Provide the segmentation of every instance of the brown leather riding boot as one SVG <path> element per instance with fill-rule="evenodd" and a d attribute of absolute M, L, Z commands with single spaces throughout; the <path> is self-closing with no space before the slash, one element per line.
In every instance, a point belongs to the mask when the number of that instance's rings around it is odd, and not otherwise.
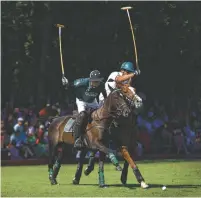
<path fill-rule="evenodd" d="M 85 135 L 86 128 L 88 121 L 88 114 L 84 111 L 80 113 L 76 119 L 73 131 L 74 131 L 75 136 L 75 140 L 74 147 L 77 148 L 81 148 L 85 145 L 84 144 L 82 140 L 82 137 L 81 137 L 84 133 Z"/>

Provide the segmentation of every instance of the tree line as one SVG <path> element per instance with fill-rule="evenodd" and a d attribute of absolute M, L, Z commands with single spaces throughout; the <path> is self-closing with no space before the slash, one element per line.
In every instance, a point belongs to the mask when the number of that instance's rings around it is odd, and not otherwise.
<path fill-rule="evenodd" d="M 1 2 L 2 58 L 2 96 L 3 102 L 12 100 L 18 105 L 27 105 L 31 99 L 35 103 L 40 106 L 47 102 L 48 97 L 53 102 L 64 99 L 66 97 L 61 84 L 61 76 L 60 59 L 58 39 L 58 30 L 55 26 L 56 23 L 60 23 L 66 26 L 62 31 L 62 44 L 65 69 L 65 73 L 69 81 L 79 77 L 86 77 L 92 69 L 99 69 L 106 79 L 112 70 L 118 70 L 122 62 L 127 60 L 135 62 L 132 40 L 128 19 L 126 13 L 120 10 L 121 6 L 128 5 L 123 2 L 66 2 L 4 1 Z M 200 75 L 201 59 L 201 41 L 200 37 L 201 33 L 201 2 L 174 2 L 165 1 L 161 2 L 128 2 L 134 8 L 130 13 L 136 37 L 140 68 L 142 72 L 141 76 L 134 81 L 138 90 L 142 91 L 151 98 L 156 97 L 160 97 L 165 100 L 173 92 L 182 97 L 186 97 L 192 95 L 199 97 L 201 79 Z"/>

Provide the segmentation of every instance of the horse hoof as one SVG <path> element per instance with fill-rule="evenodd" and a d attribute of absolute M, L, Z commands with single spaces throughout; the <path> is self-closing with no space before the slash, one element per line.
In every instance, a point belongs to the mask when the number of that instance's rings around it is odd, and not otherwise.
<path fill-rule="evenodd" d="M 55 180 L 57 179 L 50 179 L 51 185 L 57 185 L 59 183 Z"/>
<path fill-rule="evenodd" d="M 121 183 L 124 185 L 126 185 L 127 181 L 127 178 L 123 177 L 121 177 Z"/>
<path fill-rule="evenodd" d="M 80 184 L 79 183 L 79 181 L 74 178 L 73 180 L 73 184 L 76 185 Z"/>
<path fill-rule="evenodd" d="M 87 177 L 94 169 L 95 168 L 86 168 L 84 172 L 84 173 Z"/>
<path fill-rule="evenodd" d="M 150 186 L 143 181 L 141 183 L 141 187 L 144 189 L 150 188 L 148 187 Z"/>
<path fill-rule="evenodd" d="M 116 168 L 117 171 L 122 171 L 123 170 L 121 166 L 119 164 Z"/>
<path fill-rule="evenodd" d="M 88 169 L 86 168 L 84 172 L 85 176 L 88 176 L 90 173 Z"/>
<path fill-rule="evenodd" d="M 107 188 L 107 185 L 105 184 L 100 184 L 99 187 L 102 188 Z"/>

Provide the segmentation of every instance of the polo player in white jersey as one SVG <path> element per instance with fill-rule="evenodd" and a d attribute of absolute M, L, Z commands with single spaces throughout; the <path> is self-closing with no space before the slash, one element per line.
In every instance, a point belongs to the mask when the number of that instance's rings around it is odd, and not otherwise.
<path fill-rule="evenodd" d="M 118 72 L 116 71 L 111 73 L 108 78 L 105 84 L 105 89 L 108 97 L 111 91 L 111 87 L 113 89 L 117 88 L 117 84 L 129 84 L 129 87 L 131 91 L 135 94 L 135 90 L 134 88 L 130 86 L 131 79 L 135 76 L 138 76 L 140 73 L 140 71 L 135 70 L 133 64 L 134 63 L 128 62 L 124 62 L 121 66 L 120 71 Z M 103 103 L 104 99 L 103 95 L 101 94 L 100 93 L 99 99 L 100 103 Z M 141 100 L 140 97 L 139 100 Z"/>

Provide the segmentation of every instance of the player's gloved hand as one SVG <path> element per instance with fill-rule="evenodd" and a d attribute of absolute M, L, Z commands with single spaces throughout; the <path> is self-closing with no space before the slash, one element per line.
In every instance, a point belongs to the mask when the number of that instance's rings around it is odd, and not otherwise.
<path fill-rule="evenodd" d="M 64 86 L 68 86 L 69 82 L 68 84 L 68 80 L 64 75 L 62 78 L 62 83 Z"/>
<path fill-rule="evenodd" d="M 133 73 L 136 75 L 140 75 L 141 71 L 139 70 L 137 70 Z"/>

